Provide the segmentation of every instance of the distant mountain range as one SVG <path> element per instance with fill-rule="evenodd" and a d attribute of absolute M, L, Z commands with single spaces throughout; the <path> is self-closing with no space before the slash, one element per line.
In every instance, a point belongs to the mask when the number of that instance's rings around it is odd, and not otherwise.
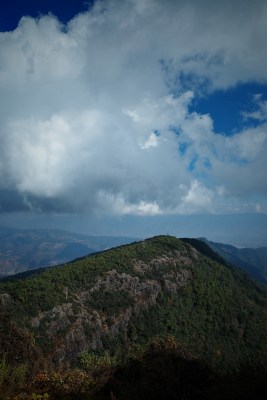
<path fill-rule="evenodd" d="M 140 238 L 103 236 L 92 236 L 70 232 L 62 230 L 22 229 L 15 229 L 0 226 L 0 278 L 26 271 L 65 263 L 86 255 L 105 250 L 110 248 L 140 240 Z M 253 278 L 267 285 L 267 247 L 253 248 L 238 248 L 231 245 L 210 241 L 205 238 L 199 238 L 203 241 L 226 261 L 231 264 L 239 267 L 244 270 Z"/>
<path fill-rule="evenodd" d="M 225 260 L 231 264 L 239 267 L 245 271 L 253 278 L 261 282 L 262 283 L 267 284 L 267 247 L 253 248 L 238 248 L 231 245 L 210 241 L 204 238 L 200 239 L 206 243 Z"/>
<path fill-rule="evenodd" d="M 251 280 L 243 271 L 228 264 L 204 242 L 194 239 L 179 239 L 169 236 L 160 236 L 97 253 L 66 264 L 38 270 L 28 271 L 25 275 L 13 276 L 0 282 L 0 399 L 15 399 L 83 400 L 87 399 L 98 400 L 122 399 L 137 400 L 183 400 L 221 400 L 225 399 L 238 400 L 260 398 L 265 399 L 267 395 L 267 289 Z"/>
<path fill-rule="evenodd" d="M 61 230 L 23 229 L 15 229 L 0 226 L 0 277 L 8 276 L 28 270 L 55 265 L 61 264 L 83 256 L 117 246 L 123 244 L 130 243 L 136 240 L 136 238 L 104 236 L 90 236 Z"/>

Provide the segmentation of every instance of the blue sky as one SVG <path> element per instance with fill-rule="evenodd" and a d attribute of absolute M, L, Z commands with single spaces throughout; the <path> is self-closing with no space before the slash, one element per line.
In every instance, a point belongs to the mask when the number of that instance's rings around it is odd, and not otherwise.
<path fill-rule="evenodd" d="M 1 5 L 0 26 L 0 31 L 10 31 L 16 29 L 21 17 L 27 15 L 35 18 L 51 13 L 55 15 L 62 23 L 66 23 L 70 20 L 77 14 L 81 12 L 84 12 L 91 8 L 94 0 L 71 0 L 67 1 L 47 0 L 14 0 L 5 2 Z"/>
<path fill-rule="evenodd" d="M 238 244 L 265 244 L 263 236 L 267 237 L 266 217 L 267 213 L 267 63 L 266 36 L 267 5 L 264 0 L 249 1 L 173 0 L 148 0 L 44 1 L 7 1 L 1 8 L 0 31 L 0 224 L 27 226 L 63 227 L 88 233 L 143 236 L 166 233 L 182 236 L 206 236 L 211 239 Z"/>
<path fill-rule="evenodd" d="M 246 83 L 239 83 L 235 86 L 226 90 L 218 90 L 198 98 L 194 101 L 191 107 L 192 112 L 194 110 L 199 113 L 208 114 L 211 116 L 214 123 L 214 127 L 217 132 L 230 136 L 238 132 L 246 127 L 255 127 L 260 125 L 261 121 L 253 119 L 245 119 L 241 112 L 250 112 L 257 109 L 254 96 L 261 93 L 262 100 L 267 100 L 267 85 L 265 84 L 253 82 L 248 82 Z"/>

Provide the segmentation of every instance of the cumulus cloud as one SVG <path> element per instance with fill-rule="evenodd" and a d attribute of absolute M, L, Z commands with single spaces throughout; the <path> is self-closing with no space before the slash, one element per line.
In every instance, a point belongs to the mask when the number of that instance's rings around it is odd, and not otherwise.
<path fill-rule="evenodd" d="M 90 12 L 79 14 L 64 27 L 52 14 L 36 19 L 24 17 L 13 32 L 0 33 L 0 189 L 3 194 L 0 200 L 0 211 L 17 209 L 97 212 L 121 214 L 160 215 L 165 213 L 220 212 L 264 209 L 266 202 L 266 170 L 267 144 L 266 103 L 258 96 L 255 100 L 255 110 L 242 116 L 260 121 L 259 126 L 241 131 L 233 136 L 223 136 L 216 133 L 210 116 L 198 114 L 189 109 L 194 95 L 220 88 L 227 89 L 240 82 L 267 81 L 267 54 L 265 50 L 267 4 L 263 1 L 214 2 L 207 0 L 194 1 L 128 0 L 97 1 Z M 15 200 L 8 207 L 6 199 L 12 195 Z"/>
<path fill-rule="evenodd" d="M 258 93 L 253 96 L 254 104 L 255 104 L 255 108 L 253 111 L 247 112 L 241 112 L 241 114 L 244 118 L 245 120 L 254 119 L 252 120 L 263 121 L 267 122 L 267 101 L 264 101 L 262 98 L 262 94 Z"/>

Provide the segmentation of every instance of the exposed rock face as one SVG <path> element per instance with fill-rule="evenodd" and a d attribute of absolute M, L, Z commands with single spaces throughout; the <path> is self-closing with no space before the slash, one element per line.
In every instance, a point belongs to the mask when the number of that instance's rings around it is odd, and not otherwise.
<path fill-rule="evenodd" d="M 189 283 L 192 277 L 191 271 L 185 268 L 192 262 L 189 256 L 176 250 L 175 254 L 154 258 L 149 264 L 139 260 L 133 260 L 133 275 L 128 273 L 121 273 L 114 269 L 107 271 L 104 276 L 99 277 L 93 285 L 86 291 L 72 293 L 65 288 L 67 302 L 57 306 L 51 310 L 40 313 L 30 320 L 30 327 L 37 332 L 37 337 L 40 343 L 48 339 L 49 343 L 49 355 L 52 351 L 52 360 L 56 363 L 62 363 L 67 365 L 81 352 L 103 348 L 103 338 L 116 336 L 121 333 L 127 336 L 127 328 L 132 315 L 143 309 L 148 309 L 156 304 L 159 293 L 163 291 L 175 293 L 182 287 Z M 127 299 L 126 305 L 112 313 L 106 310 L 109 304 L 105 304 L 105 295 L 110 295 L 115 297 L 121 293 Z M 95 310 L 93 300 L 96 296 L 103 297 L 104 306 Z M 157 272 L 158 279 L 152 279 L 148 276 Z M 184 267 L 176 268 L 177 262 Z"/>
<path fill-rule="evenodd" d="M 137 277 L 124 273 L 120 274 L 115 270 L 109 271 L 104 279 L 99 279 L 92 289 L 91 288 L 90 293 L 97 291 L 112 292 L 120 290 L 125 290 L 133 299 L 135 303 L 145 306 L 154 305 L 158 294 L 161 289 L 161 285 L 155 280 L 148 280 L 142 281 Z"/>
<path fill-rule="evenodd" d="M 267 293 L 239 272 L 209 256 L 209 251 L 200 242 L 200 248 L 203 252 L 194 249 L 188 243 L 169 236 L 150 238 L 142 242 L 106 251 L 63 265 L 0 282 L 0 356 L 7 354 L 7 359 L 11 366 L 30 362 L 31 370 L 33 374 L 45 368 L 54 370 L 76 367 L 80 352 L 108 350 L 111 355 L 122 355 L 148 343 L 151 338 L 172 333 L 182 343 L 190 343 L 190 351 L 198 357 L 208 357 L 210 365 L 227 368 L 237 368 L 246 356 L 249 362 L 256 360 L 264 365 L 267 356 L 265 342 L 267 323 Z"/>
<path fill-rule="evenodd" d="M 164 275 L 164 286 L 165 290 L 172 292 L 177 292 L 178 289 L 184 286 L 189 282 L 192 277 L 192 275 L 191 271 L 183 269 L 180 270 L 180 271 L 175 274 L 176 273 L 171 272 L 167 274 Z"/>
<path fill-rule="evenodd" d="M 133 266 L 134 270 L 144 275 L 148 272 L 151 272 L 157 270 L 161 270 L 163 271 L 167 269 L 167 267 L 175 267 L 177 264 L 181 266 L 188 266 L 192 265 L 193 260 L 198 260 L 198 254 L 196 250 L 192 247 L 193 248 L 185 249 L 180 251 L 176 250 L 172 252 L 168 255 L 160 256 L 162 257 L 157 257 L 150 261 L 150 263 L 145 263 L 141 260 L 135 260 Z"/>
<path fill-rule="evenodd" d="M 0 295 L 0 303 L 1 307 L 6 308 L 10 302 L 11 301 L 11 297 L 8 293 L 4 293 Z"/>

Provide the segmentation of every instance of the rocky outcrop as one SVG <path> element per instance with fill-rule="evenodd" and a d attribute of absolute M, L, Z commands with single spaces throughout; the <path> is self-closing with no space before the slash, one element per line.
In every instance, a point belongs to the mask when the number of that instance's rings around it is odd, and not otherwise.
<path fill-rule="evenodd" d="M 99 267 L 102 271 L 91 280 L 85 280 L 80 289 L 64 282 L 60 284 L 59 289 L 63 294 L 62 298 L 63 303 L 55 305 L 52 309 L 38 312 L 33 316 L 24 316 L 26 323 L 25 337 L 31 337 L 30 343 L 35 344 L 44 357 L 56 365 L 69 365 L 81 352 L 100 349 L 105 347 L 105 342 L 115 340 L 118 336 L 128 341 L 128 330 L 131 325 L 131 319 L 148 310 L 157 304 L 159 295 L 163 293 L 175 294 L 184 286 L 190 283 L 192 276 L 191 270 L 192 260 L 196 260 L 198 256 L 194 249 L 186 246 L 179 246 L 179 250 L 175 248 L 153 257 L 133 257 L 128 260 L 125 269 L 112 265 L 111 269 Z M 2 308 L 6 308 L 13 304 L 14 299 L 7 293 L 1 293 L 0 298 L 0 304 Z M 143 242 L 142 249 L 146 250 L 147 243 Z"/>
<path fill-rule="evenodd" d="M 178 289 L 188 284 L 192 277 L 192 275 L 191 271 L 185 269 L 181 269 L 178 273 L 170 272 L 164 275 L 164 289 L 171 292 L 177 292 Z"/>
<path fill-rule="evenodd" d="M 188 266 L 192 265 L 192 263 L 198 259 L 198 255 L 196 250 L 192 246 L 191 248 L 180 250 L 176 250 L 166 255 L 152 259 L 149 263 L 145 263 L 141 260 L 134 260 L 133 267 L 135 271 L 143 275 L 150 273 L 154 271 L 163 271 L 169 268 L 174 268 L 177 266 Z"/>
<path fill-rule="evenodd" d="M 223 363 L 234 369 L 247 355 L 252 360 L 261 360 L 262 366 L 266 359 L 266 349 L 261 339 L 266 336 L 266 293 L 251 282 L 239 271 L 235 271 L 191 247 L 190 244 L 168 236 L 163 236 L 97 254 L 57 267 L 0 282 L 0 352 L 6 356 L 11 366 L 30 360 L 31 368 L 37 360 L 42 369 L 56 370 L 76 366 L 80 353 L 103 350 L 119 357 L 149 343 L 153 337 L 170 333 L 176 335 L 181 342 L 189 343 L 196 355 L 205 357 L 208 351 L 210 362 L 220 368 Z M 221 340 L 222 331 L 226 341 Z"/>
<path fill-rule="evenodd" d="M 190 261 L 188 257 L 178 252 L 174 255 L 154 258 L 149 264 L 134 259 L 133 266 L 133 272 L 138 272 L 139 276 L 119 272 L 115 269 L 107 271 L 105 275 L 98 278 L 91 288 L 86 291 L 72 293 L 68 291 L 67 302 L 57 306 L 51 310 L 40 313 L 30 320 L 30 325 L 36 333 L 40 343 L 48 339 L 50 344 L 49 355 L 52 351 L 52 360 L 57 364 L 62 363 L 67 365 L 81 352 L 103 348 L 103 341 L 105 337 L 114 337 L 122 333 L 127 337 L 127 328 L 130 320 L 133 315 L 156 304 L 158 296 L 161 291 L 176 292 L 191 281 L 192 275 L 190 271 L 184 268 L 174 269 L 178 262 L 182 265 L 189 265 Z M 116 298 L 116 294 L 123 293 L 130 299 L 130 303 L 113 313 L 107 312 L 102 308 L 94 309 L 92 299 L 95 295 L 104 296 L 111 292 Z M 158 279 L 146 279 L 145 276 L 150 274 L 152 270 L 159 272 Z"/>

